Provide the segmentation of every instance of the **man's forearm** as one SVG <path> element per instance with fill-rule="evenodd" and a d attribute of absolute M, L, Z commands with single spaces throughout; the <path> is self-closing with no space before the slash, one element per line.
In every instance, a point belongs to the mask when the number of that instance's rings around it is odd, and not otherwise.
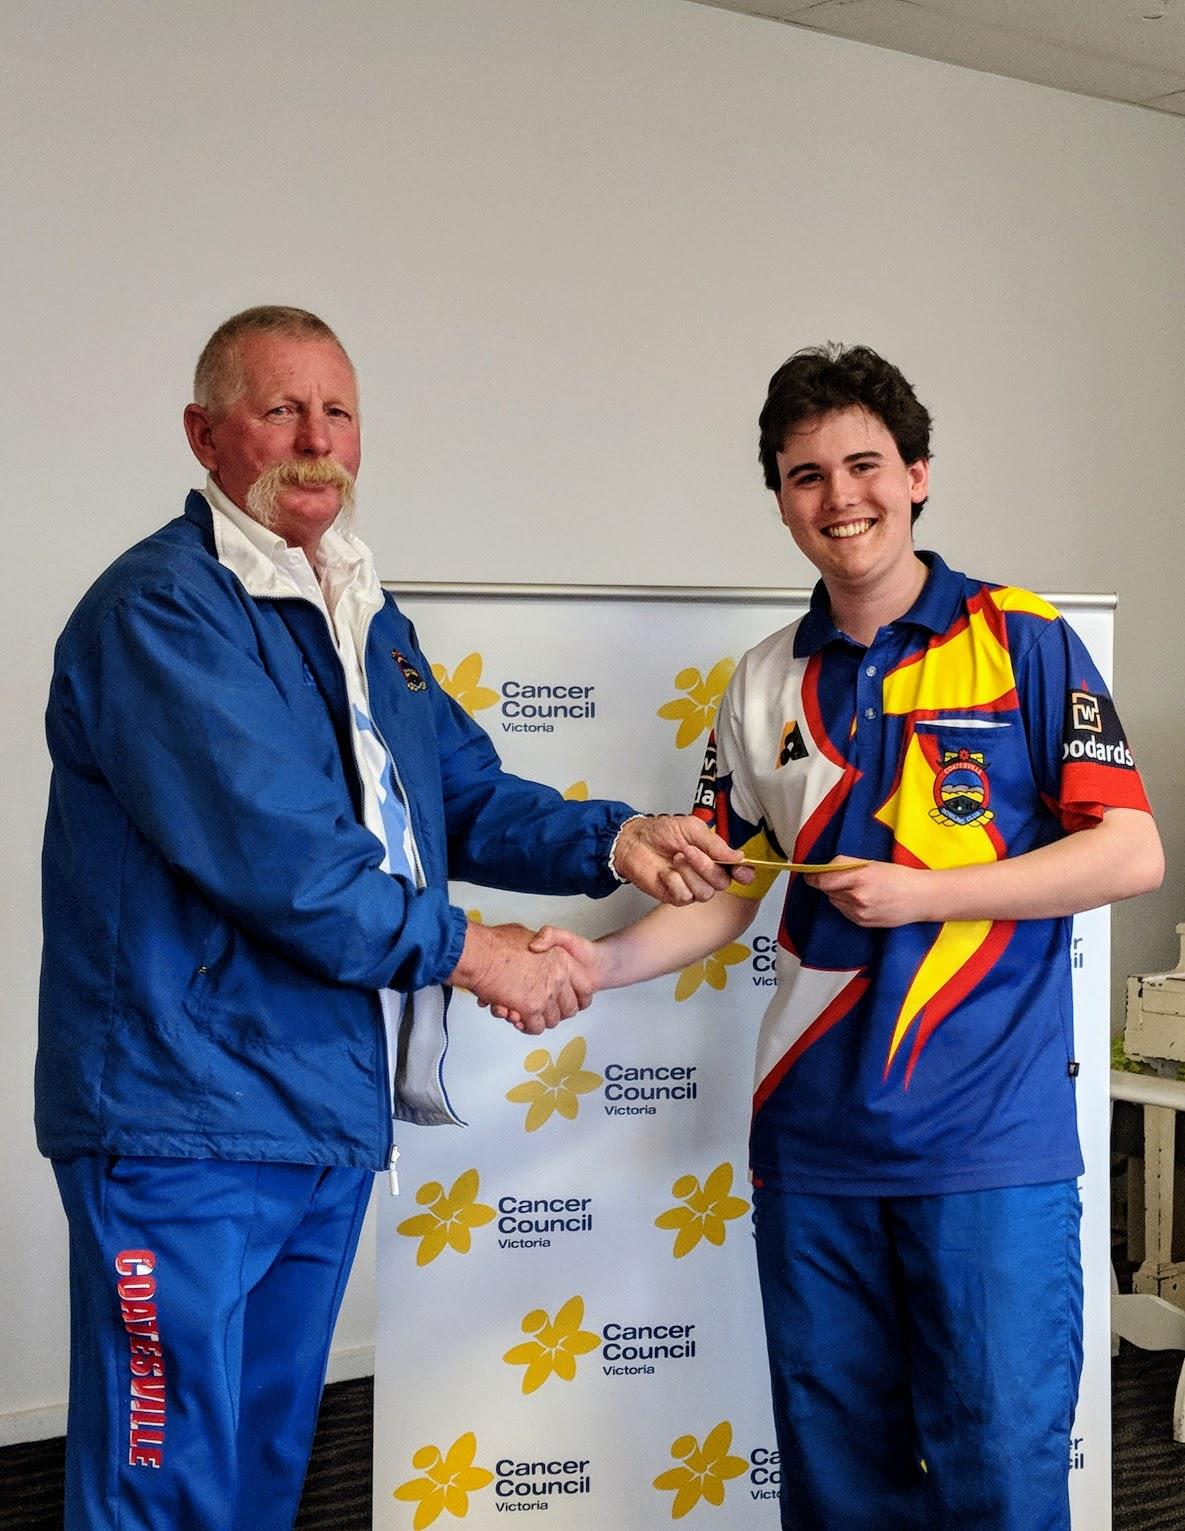
<path fill-rule="evenodd" d="M 825 895 L 839 912 L 859 926 L 891 929 L 908 923 L 1060 918 L 1152 890 L 1163 878 L 1163 854 L 1154 820 L 1143 811 L 1110 808 L 1099 825 L 1076 832 L 1037 850 L 996 862 L 944 869 L 926 869 L 873 861 L 858 869 L 811 875 L 806 881 Z"/>
<path fill-rule="evenodd" d="M 678 970 L 706 956 L 740 936 L 753 921 L 759 902 L 724 892 L 709 901 L 678 907 L 661 905 L 636 922 L 594 943 L 603 962 L 600 987 L 622 987 Z"/>
<path fill-rule="evenodd" d="M 1164 863 L 1158 832 L 1150 815 L 1136 810 L 1114 809 L 1094 828 L 1081 830 L 1026 854 L 983 866 L 957 868 L 931 872 L 935 906 L 930 918 L 945 920 L 1017 920 L 1065 917 L 1155 889 L 1163 877 Z"/>

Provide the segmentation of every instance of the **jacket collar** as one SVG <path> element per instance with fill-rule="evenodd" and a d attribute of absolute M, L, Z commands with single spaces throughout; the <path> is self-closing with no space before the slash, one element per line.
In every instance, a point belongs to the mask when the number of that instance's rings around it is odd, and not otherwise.
<path fill-rule="evenodd" d="M 251 597 L 277 599 L 299 597 L 310 598 L 309 568 L 303 554 L 234 505 L 208 476 L 204 490 L 191 490 L 186 500 L 185 516 L 211 531 L 217 560 L 237 577 Z M 318 553 L 317 578 L 321 584 L 331 583 L 339 590 L 352 585 L 366 603 L 376 608 L 382 604 L 382 592 L 370 548 L 351 533 L 334 526 L 323 536 Z"/>
<path fill-rule="evenodd" d="M 909 625 L 936 634 L 945 632 L 956 619 L 964 596 L 965 579 L 962 575 L 950 569 L 938 554 L 920 550 L 917 555 L 928 567 L 927 579 L 913 606 L 890 626 Z M 852 643 L 851 639 L 836 627 L 832 619 L 825 583 L 821 580 L 815 585 L 808 610 L 799 623 L 794 642 L 794 657 L 806 658 L 833 642 Z"/>

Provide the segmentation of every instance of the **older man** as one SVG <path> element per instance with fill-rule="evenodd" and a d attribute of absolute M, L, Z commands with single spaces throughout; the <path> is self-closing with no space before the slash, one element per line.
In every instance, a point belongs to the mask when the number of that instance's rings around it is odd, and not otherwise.
<path fill-rule="evenodd" d="M 296 1512 L 331 1336 L 374 1171 L 395 1165 L 395 1123 L 456 1123 L 443 1080 L 448 985 L 460 984 L 535 1032 L 584 1006 L 589 990 L 566 952 L 530 953 L 523 928 L 474 926 L 447 898 L 447 875 L 526 891 L 604 895 L 625 878 L 673 904 L 708 898 L 729 879 L 717 862 L 740 859 L 696 819 L 638 817 L 622 802 L 574 803 L 505 773 L 487 736 L 435 683 L 412 628 L 380 586 L 369 551 L 344 525 L 361 456 L 356 381 L 347 353 L 324 322 L 301 310 L 262 307 L 227 320 L 204 348 L 184 426 L 209 479 L 176 519 L 119 558 L 85 595 L 59 642 L 47 723 L 54 769 L 44 855 L 45 950 L 37 1088 L 38 1143 L 53 1162 L 70 1225 L 72 1354 L 66 1526 L 260 1531 L 290 1526 Z"/>

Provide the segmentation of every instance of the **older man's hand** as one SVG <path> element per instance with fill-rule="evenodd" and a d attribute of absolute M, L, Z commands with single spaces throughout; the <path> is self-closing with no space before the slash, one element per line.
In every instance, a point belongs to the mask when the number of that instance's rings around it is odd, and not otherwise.
<path fill-rule="evenodd" d="M 471 991 L 481 1005 L 492 1007 L 495 1013 L 525 1032 L 536 1035 L 588 1007 L 594 990 L 579 966 L 561 947 L 540 953 L 529 950 L 534 933 L 519 924 L 487 926 L 470 923 L 462 955 L 448 982 Z"/>
<path fill-rule="evenodd" d="M 706 901 L 729 887 L 730 882 L 749 883 L 754 877 L 753 869 L 738 865 L 744 860 L 741 852 L 730 847 L 701 820 L 693 816 L 661 815 L 630 820 L 623 826 L 614 849 L 613 866 L 616 873 L 655 899 L 675 906 Z"/>

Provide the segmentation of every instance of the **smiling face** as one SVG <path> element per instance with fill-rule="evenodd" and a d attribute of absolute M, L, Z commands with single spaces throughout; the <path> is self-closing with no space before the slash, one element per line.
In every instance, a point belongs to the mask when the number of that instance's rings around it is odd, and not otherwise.
<path fill-rule="evenodd" d="M 800 422 L 788 432 L 777 458 L 781 487 L 775 492 L 782 519 L 800 549 L 821 574 L 835 605 L 836 598 L 875 600 L 879 605 L 903 599 L 907 610 L 924 577 L 924 567 L 912 551 L 912 507 L 925 501 L 930 483 L 927 460 L 905 464 L 891 432 L 877 416 L 857 405 Z"/>
<path fill-rule="evenodd" d="M 190 404 L 185 413 L 185 426 L 192 450 L 226 495 L 238 506 L 257 514 L 257 504 L 249 504 L 250 490 L 274 469 L 268 522 L 291 546 L 300 546 L 312 560 L 321 537 L 340 512 L 361 460 L 356 380 L 351 366 L 341 347 L 331 340 L 278 333 L 252 334 L 240 342 L 239 364 L 245 387 L 235 400 L 218 412 Z"/>

